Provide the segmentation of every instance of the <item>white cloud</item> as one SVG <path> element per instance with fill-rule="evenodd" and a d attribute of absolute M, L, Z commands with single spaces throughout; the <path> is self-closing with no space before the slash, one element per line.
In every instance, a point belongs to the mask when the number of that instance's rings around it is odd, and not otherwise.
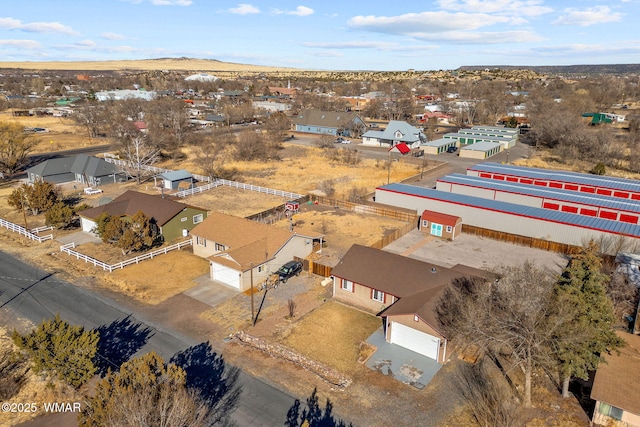
<path fill-rule="evenodd" d="M 13 47 L 21 49 L 25 49 L 32 50 L 39 49 L 43 46 L 39 42 L 32 40 L 0 40 L 0 46 L 7 47 Z"/>
<path fill-rule="evenodd" d="M 93 47 L 97 46 L 97 44 L 91 40 L 87 39 L 77 42 L 76 41 L 76 45 L 82 47 Z"/>
<path fill-rule="evenodd" d="M 238 6 L 237 7 L 228 9 L 229 12 L 236 14 L 244 15 L 247 14 L 258 14 L 260 13 L 260 9 L 250 4 L 238 4 Z"/>
<path fill-rule="evenodd" d="M 151 3 L 156 6 L 189 6 L 193 3 L 192 0 L 151 0 Z"/>
<path fill-rule="evenodd" d="M 537 16 L 552 12 L 552 8 L 545 6 L 543 0 L 438 0 L 438 5 L 443 9 L 457 11 L 515 16 Z"/>
<path fill-rule="evenodd" d="M 104 32 L 100 34 L 101 38 L 109 40 L 122 40 L 127 39 L 127 37 L 123 35 L 116 33 L 108 32 Z"/>
<path fill-rule="evenodd" d="M 294 11 L 287 12 L 287 14 L 291 15 L 302 16 L 308 16 L 313 14 L 314 10 L 308 7 L 304 6 L 297 6 L 296 10 Z"/>
<path fill-rule="evenodd" d="M 428 33 L 435 34 L 447 31 L 455 31 L 461 28 L 468 30 L 472 30 L 491 25 L 500 23 L 505 24 L 511 22 L 509 18 L 485 14 L 453 13 L 441 11 L 437 12 L 430 12 L 412 13 L 396 16 L 356 16 L 350 19 L 347 24 L 352 28 L 387 34 L 404 35 L 415 33 L 427 34 Z"/>
<path fill-rule="evenodd" d="M 14 30 L 18 30 L 27 32 L 46 33 L 54 33 L 65 34 L 75 36 L 80 35 L 70 27 L 57 22 L 39 22 L 23 23 L 22 21 L 12 18 L 0 18 L 0 28 L 4 28 Z"/>
<path fill-rule="evenodd" d="M 608 6 L 595 6 L 584 9 L 570 8 L 564 9 L 565 15 L 560 17 L 551 23 L 553 24 L 560 25 L 569 25 L 588 26 L 596 24 L 621 21 L 623 14 L 616 12 L 612 12 Z"/>
<path fill-rule="evenodd" d="M 410 45 L 391 42 L 371 41 L 349 41 L 345 42 L 306 42 L 301 44 L 306 47 L 325 49 L 373 49 L 382 51 L 425 50 L 431 50 L 437 48 L 437 46 L 431 45 Z"/>

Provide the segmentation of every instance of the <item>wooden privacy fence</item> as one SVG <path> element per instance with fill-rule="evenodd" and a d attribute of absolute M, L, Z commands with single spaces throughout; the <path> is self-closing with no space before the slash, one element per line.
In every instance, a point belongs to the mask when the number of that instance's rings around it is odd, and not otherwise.
<path fill-rule="evenodd" d="M 304 259 L 294 256 L 294 260 L 298 261 L 303 263 L 303 268 L 304 270 L 323 277 L 329 277 L 332 271 L 332 267 L 316 262 L 310 259 Z"/>
<path fill-rule="evenodd" d="M 281 220 L 287 216 L 285 215 L 286 209 L 286 203 L 246 217 L 247 219 L 267 224 L 272 224 Z M 289 201 L 297 202 L 300 204 L 306 203 L 309 199 L 309 195 L 294 199 L 290 199 Z"/>
<path fill-rule="evenodd" d="M 123 268 L 130 265 L 137 264 L 142 261 L 148 259 L 152 259 L 159 255 L 165 254 L 169 252 L 192 244 L 192 240 L 190 239 L 141 255 L 118 263 L 110 265 L 96 259 L 73 250 L 76 247 L 74 242 L 60 246 L 60 251 L 74 257 L 85 261 L 85 263 L 89 263 L 104 270 L 111 272 L 114 270 Z"/>
<path fill-rule="evenodd" d="M 352 202 L 344 200 L 339 200 L 316 196 L 311 196 L 311 200 L 320 204 L 334 207 L 351 211 L 358 213 L 368 214 L 390 218 L 414 224 L 414 228 L 417 224 L 417 214 L 408 210 L 398 210 L 374 204 L 367 204 Z"/>
<path fill-rule="evenodd" d="M 0 218 L 0 226 L 4 227 L 8 229 L 13 232 L 20 234 L 30 239 L 41 243 L 45 241 L 53 239 L 53 235 L 49 234 L 44 236 L 40 236 L 37 234 L 43 231 L 54 229 L 49 226 L 35 228 L 37 229 L 28 230 L 23 227 L 6 220 Z"/>
<path fill-rule="evenodd" d="M 545 250 L 566 254 L 574 254 L 579 252 L 581 248 L 577 246 L 519 235 L 492 230 L 464 224 L 462 226 L 462 232 L 467 234 L 476 235 L 492 239 Z"/>

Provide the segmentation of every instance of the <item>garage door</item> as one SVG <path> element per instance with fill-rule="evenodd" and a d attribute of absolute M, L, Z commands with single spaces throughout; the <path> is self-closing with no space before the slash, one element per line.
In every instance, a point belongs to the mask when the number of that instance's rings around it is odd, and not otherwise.
<path fill-rule="evenodd" d="M 96 223 L 93 221 L 89 219 L 82 217 L 81 218 L 81 228 L 83 232 L 92 233 L 92 230 L 96 227 Z"/>
<path fill-rule="evenodd" d="M 240 289 L 240 280 L 239 271 L 233 269 L 226 266 L 215 263 L 212 263 L 212 279 L 224 283 L 235 288 Z"/>
<path fill-rule="evenodd" d="M 438 338 L 414 329 L 399 323 L 393 321 L 391 328 L 391 342 L 415 352 L 431 358 L 437 361 L 439 345 L 439 340 Z"/>

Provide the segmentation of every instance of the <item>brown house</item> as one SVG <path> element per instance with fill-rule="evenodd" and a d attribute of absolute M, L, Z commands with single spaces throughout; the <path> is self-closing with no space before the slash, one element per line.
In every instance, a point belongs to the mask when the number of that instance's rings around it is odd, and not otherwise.
<path fill-rule="evenodd" d="M 210 264 L 210 278 L 242 291 L 250 289 L 252 282 L 256 285 L 264 281 L 281 266 L 295 257 L 306 258 L 313 250 L 315 239 L 321 240 L 322 236 L 304 236 L 279 228 L 242 218 L 215 212 L 211 212 L 205 220 L 191 231 L 193 242 L 193 251 L 195 255 L 208 259 Z"/>
<path fill-rule="evenodd" d="M 422 212 L 419 229 L 428 234 L 452 240 L 453 240 L 462 233 L 462 220 L 460 217 L 433 211 L 427 210 Z"/>
<path fill-rule="evenodd" d="M 333 297 L 339 301 L 382 316 L 386 340 L 433 359 L 442 364 L 447 360 L 447 339 L 439 329 L 434 310 L 434 306 L 447 285 L 455 278 L 463 276 L 489 278 L 489 273 L 470 267 L 457 265 L 450 269 L 365 246 L 353 245 L 332 271 L 333 281 Z"/>
<path fill-rule="evenodd" d="M 591 394 L 591 398 L 596 402 L 592 421 L 594 425 L 621 427 L 640 427 L 640 336 L 620 331 L 616 331 L 617 335 L 625 341 L 627 345 L 619 350 L 619 354 L 613 353 L 604 356 L 606 363 L 600 363 L 597 369 Z"/>

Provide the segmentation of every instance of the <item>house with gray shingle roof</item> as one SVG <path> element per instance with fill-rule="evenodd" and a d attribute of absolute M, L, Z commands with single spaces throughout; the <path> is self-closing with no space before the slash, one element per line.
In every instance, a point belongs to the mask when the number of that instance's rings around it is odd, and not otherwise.
<path fill-rule="evenodd" d="M 116 182 L 127 177 L 116 165 L 107 162 L 103 159 L 91 156 L 81 154 L 74 157 L 64 157 L 48 159 L 26 170 L 28 180 L 31 184 L 37 181 L 45 181 L 56 184 L 75 181 L 82 184 L 92 186 L 97 186 L 111 182 Z"/>
<path fill-rule="evenodd" d="M 299 132 L 323 135 L 342 136 L 348 136 L 359 135 L 366 127 L 366 123 L 357 114 L 350 112 L 336 112 L 316 110 L 305 110 L 297 115 L 292 117 L 292 121 L 295 131 Z"/>
<path fill-rule="evenodd" d="M 382 147 L 392 147 L 400 143 L 404 143 L 411 148 L 418 148 L 421 143 L 427 142 L 427 138 L 421 130 L 403 121 L 391 120 L 384 130 L 370 130 L 363 134 L 362 139 L 364 145 Z"/>

